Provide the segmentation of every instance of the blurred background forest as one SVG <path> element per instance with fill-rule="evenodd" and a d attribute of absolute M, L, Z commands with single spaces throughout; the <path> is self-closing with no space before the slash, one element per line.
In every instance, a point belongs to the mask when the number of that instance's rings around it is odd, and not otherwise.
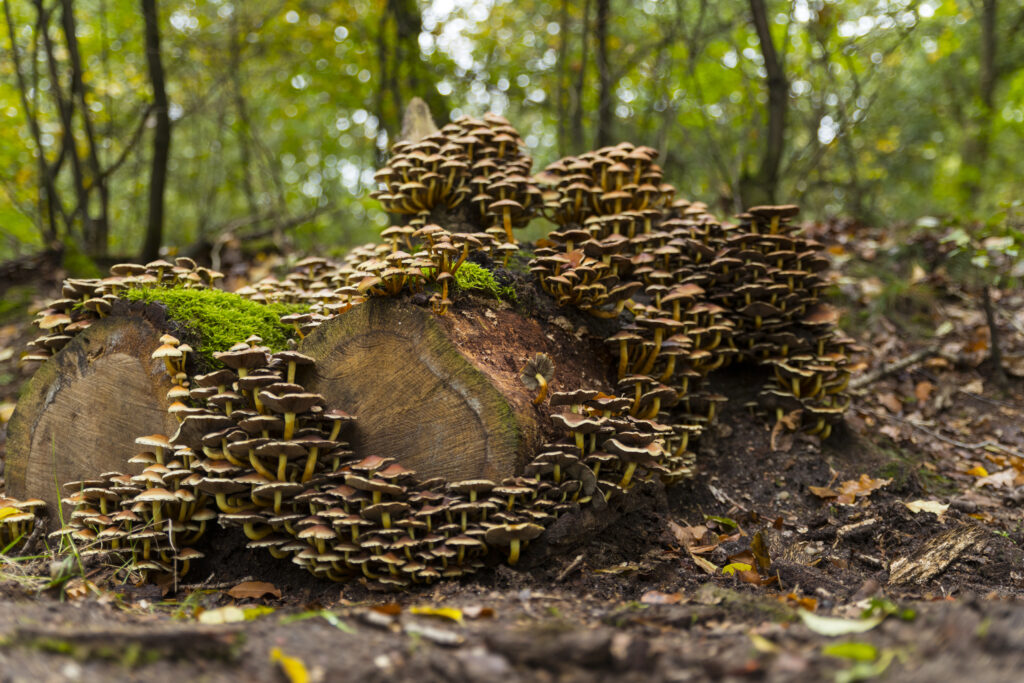
<path fill-rule="evenodd" d="M 97 258 L 155 258 L 160 248 L 214 243 L 225 235 L 282 237 L 296 248 L 331 253 L 372 238 L 389 220 L 369 194 L 373 173 L 399 132 L 404 104 L 416 94 L 427 99 L 439 124 L 461 114 L 503 113 L 520 130 L 540 168 L 561 156 L 624 140 L 657 148 L 668 179 L 687 197 L 703 200 L 722 216 L 759 202 L 797 202 L 809 218 L 841 217 L 866 224 L 979 225 L 1019 221 L 1024 171 L 1024 6 L 1016 0 L 798 0 L 792 3 L 763 0 L 435 0 L 246 0 L 3 0 L 0 73 L 0 262 L 55 244 Z"/>

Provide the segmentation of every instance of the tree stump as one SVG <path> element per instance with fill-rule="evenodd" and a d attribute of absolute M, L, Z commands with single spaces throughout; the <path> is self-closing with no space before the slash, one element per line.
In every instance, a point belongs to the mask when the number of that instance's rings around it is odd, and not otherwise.
<path fill-rule="evenodd" d="M 162 361 L 150 359 L 150 353 L 160 345 L 159 338 L 166 330 L 147 318 L 140 315 L 108 317 L 94 323 L 37 370 L 26 386 L 9 423 L 5 465 L 7 492 L 18 498 L 32 497 L 46 500 L 51 520 L 57 519 L 57 501 L 66 494 L 62 484 L 111 471 L 130 471 L 126 461 L 139 451 L 135 438 L 156 433 L 173 434 L 177 422 L 167 411 L 166 392 L 171 386 Z"/>
<path fill-rule="evenodd" d="M 485 477 L 496 481 L 517 474 L 551 433 L 547 406 L 533 406 L 534 394 L 519 380 L 519 369 L 537 352 L 549 353 L 555 364 L 554 391 L 581 388 L 609 389 L 607 353 L 599 337 L 576 336 L 554 325 L 520 315 L 503 304 L 468 299 L 441 317 L 404 299 L 373 299 L 322 324 L 301 342 L 299 350 L 317 359 L 317 365 L 300 370 L 298 378 L 309 390 L 325 395 L 327 405 L 356 415 L 351 437 L 356 452 L 395 458 L 424 478 L 436 476 L 457 480 Z M 9 425 L 6 464 L 7 489 L 12 496 L 46 499 L 53 520 L 64 483 L 114 471 L 137 473 L 141 469 L 126 462 L 140 450 L 134 439 L 151 434 L 174 435 L 178 422 L 166 412 L 169 382 L 162 361 L 150 359 L 164 332 L 180 335 L 183 322 L 165 318 L 150 309 L 127 309 L 93 324 L 37 370 L 27 385 Z"/>
<path fill-rule="evenodd" d="M 534 394 L 519 380 L 519 369 L 537 352 L 547 353 L 556 361 L 554 388 L 607 388 L 605 352 L 598 340 L 584 343 L 560 329 L 505 309 L 473 305 L 438 316 L 426 309 L 398 300 L 374 299 L 324 324 L 304 339 L 299 349 L 318 360 L 306 373 L 305 382 L 310 391 L 323 394 L 329 406 L 341 408 L 357 416 L 351 437 L 353 447 L 362 454 L 394 457 L 424 478 L 439 476 L 452 480 L 487 478 L 495 481 L 517 474 L 551 432 L 545 410 L 532 405 Z"/>

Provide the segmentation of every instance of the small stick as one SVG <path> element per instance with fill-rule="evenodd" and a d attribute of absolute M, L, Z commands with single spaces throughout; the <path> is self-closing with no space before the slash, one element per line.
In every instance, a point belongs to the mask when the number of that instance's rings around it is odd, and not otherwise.
<path fill-rule="evenodd" d="M 900 371 L 917 364 L 940 353 L 937 345 L 931 345 L 915 352 L 901 359 L 885 364 L 874 370 L 850 381 L 849 386 L 850 391 L 857 391 L 877 381 L 882 378 Z"/>
<path fill-rule="evenodd" d="M 582 565 L 584 558 L 584 554 L 579 554 L 566 568 L 562 570 L 556 578 L 556 582 L 562 582 L 575 570 Z"/>

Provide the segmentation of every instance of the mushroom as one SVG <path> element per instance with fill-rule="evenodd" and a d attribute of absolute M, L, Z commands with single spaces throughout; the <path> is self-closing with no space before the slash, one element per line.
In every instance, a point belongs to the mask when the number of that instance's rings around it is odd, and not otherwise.
<path fill-rule="evenodd" d="M 537 353 L 526 363 L 520 371 L 520 379 L 529 390 L 538 392 L 532 403 L 538 405 L 543 402 L 547 394 L 548 386 L 554 375 L 554 364 L 548 355 L 543 353 Z"/>
<path fill-rule="evenodd" d="M 495 526 L 488 529 L 485 535 L 486 542 L 490 545 L 506 545 L 510 546 L 508 562 L 511 566 L 517 564 L 519 558 L 521 546 L 527 542 L 536 538 L 544 531 L 544 527 L 537 524 L 527 522 L 525 523 Z"/>

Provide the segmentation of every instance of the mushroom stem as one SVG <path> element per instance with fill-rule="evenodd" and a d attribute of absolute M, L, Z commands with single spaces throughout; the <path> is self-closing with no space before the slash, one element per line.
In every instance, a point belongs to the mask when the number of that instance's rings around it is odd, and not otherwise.
<path fill-rule="evenodd" d="M 294 434 L 296 413 L 292 412 L 285 412 L 285 423 L 283 439 L 286 440 L 290 440 Z"/>
<path fill-rule="evenodd" d="M 519 539 L 514 539 L 511 541 L 510 554 L 509 552 L 508 562 L 510 565 L 514 565 L 518 562 L 520 551 L 520 543 L 521 543 Z"/>
<path fill-rule="evenodd" d="M 548 390 L 548 385 L 547 381 L 542 374 L 538 373 L 534 376 L 540 386 L 538 395 L 533 399 L 533 405 L 540 405 L 546 397 Z"/>
<path fill-rule="evenodd" d="M 300 478 L 301 483 L 305 483 L 311 479 L 314 473 L 317 462 L 318 448 L 314 446 L 310 448 L 305 467 L 301 479 Z"/>
<path fill-rule="evenodd" d="M 227 498 L 227 495 L 223 493 L 218 493 L 216 496 L 216 500 L 218 507 L 222 512 L 230 514 L 239 513 L 247 511 L 250 507 L 246 506 L 237 506 L 230 504 Z"/>
<path fill-rule="evenodd" d="M 628 465 L 619 485 L 624 489 L 628 487 L 637 466 L 636 462 L 632 462 L 628 464 Z"/>
<path fill-rule="evenodd" d="M 275 479 L 275 473 L 268 469 L 260 462 L 258 457 L 250 450 L 250 454 L 249 458 L 252 466 L 257 472 L 271 480 Z"/>
<path fill-rule="evenodd" d="M 269 526 L 262 530 L 256 530 L 256 529 L 253 523 L 247 523 L 243 525 L 243 530 L 247 538 L 254 540 L 260 540 L 273 532 L 273 527 Z"/>

